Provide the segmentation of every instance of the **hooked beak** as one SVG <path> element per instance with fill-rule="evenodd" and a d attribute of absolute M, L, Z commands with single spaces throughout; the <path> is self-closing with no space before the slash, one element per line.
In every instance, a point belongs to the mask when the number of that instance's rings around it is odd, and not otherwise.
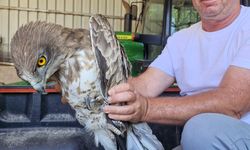
<path fill-rule="evenodd" d="M 47 92 L 45 90 L 46 84 L 42 81 L 40 82 L 30 82 L 30 83 L 35 90 L 42 94 L 47 94 Z"/>
<path fill-rule="evenodd" d="M 48 81 L 44 78 L 42 79 L 38 77 L 35 77 L 26 71 L 24 71 L 24 73 L 19 77 L 22 79 L 30 83 L 33 88 L 38 92 L 43 94 L 47 94 L 45 90 L 46 86 L 46 81 Z"/>

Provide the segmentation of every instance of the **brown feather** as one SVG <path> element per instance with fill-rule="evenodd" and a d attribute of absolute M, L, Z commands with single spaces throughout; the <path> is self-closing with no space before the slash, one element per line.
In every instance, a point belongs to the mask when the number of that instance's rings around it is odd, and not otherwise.
<path fill-rule="evenodd" d="M 104 16 L 100 15 L 96 15 L 90 18 L 90 32 L 92 43 L 92 47 L 95 54 L 98 65 L 100 69 L 100 73 L 101 87 L 103 95 L 107 97 L 108 90 L 115 85 L 126 81 L 130 75 L 131 65 L 125 53 L 123 48 L 121 47 L 119 42 L 115 36 L 115 34 L 110 25 L 108 21 Z"/>
<path fill-rule="evenodd" d="M 52 50 L 57 52 L 51 52 L 51 54 L 58 55 L 61 53 L 67 53 L 69 56 L 73 54 L 76 49 L 90 47 L 90 41 L 87 35 L 89 35 L 89 31 L 85 29 L 75 29 L 65 28 L 60 25 L 37 21 L 39 22 L 31 22 L 19 28 L 15 34 L 11 41 L 11 48 L 12 60 L 16 67 L 23 67 L 27 69 L 32 72 L 35 68 L 35 66 L 37 59 L 37 54 L 39 50 L 48 48 L 48 47 Z"/>

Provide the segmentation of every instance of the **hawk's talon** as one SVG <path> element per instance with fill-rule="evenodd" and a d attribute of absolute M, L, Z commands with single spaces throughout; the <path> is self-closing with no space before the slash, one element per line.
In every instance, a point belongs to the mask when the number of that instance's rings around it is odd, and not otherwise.
<path fill-rule="evenodd" d="M 109 105 L 109 101 L 110 97 L 104 97 L 104 103 L 105 105 Z"/>
<path fill-rule="evenodd" d="M 96 99 L 89 97 L 88 96 L 85 100 L 85 104 L 86 104 L 88 110 L 95 111 L 96 110 L 100 110 L 98 102 L 99 103 L 103 100 L 101 99 Z"/>

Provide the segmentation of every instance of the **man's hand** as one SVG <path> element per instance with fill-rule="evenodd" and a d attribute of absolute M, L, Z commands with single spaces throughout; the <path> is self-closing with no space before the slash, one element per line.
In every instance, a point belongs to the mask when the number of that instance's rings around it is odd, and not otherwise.
<path fill-rule="evenodd" d="M 146 116 L 148 105 L 148 99 L 142 96 L 137 92 L 136 92 L 134 88 L 131 84 L 127 83 L 123 83 L 118 85 L 111 88 L 108 92 L 109 96 L 110 94 L 109 103 L 110 105 L 104 107 L 104 112 L 107 113 L 110 118 L 116 120 L 128 121 L 135 122 L 144 121 Z"/>

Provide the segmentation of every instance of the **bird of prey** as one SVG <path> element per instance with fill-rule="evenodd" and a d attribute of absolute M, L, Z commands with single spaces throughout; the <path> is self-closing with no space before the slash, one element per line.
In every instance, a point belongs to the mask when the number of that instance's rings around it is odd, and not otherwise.
<path fill-rule="evenodd" d="M 37 91 L 44 92 L 48 80 L 52 78 L 58 82 L 61 88 L 62 94 L 62 99 L 67 101 L 71 107 L 75 110 L 76 118 L 81 125 L 94 136 L 96 145 L 101 144 L 105 150 L 122 149 L 163 149 L 161 144 L 146 123 L 133 124 L 109 119 L 106 114 L 102 111 L 103 106 L 107 105 L 108 93 L 109 88 L 120 83 L 126 82 L 130 74 L 131 67 L 123 48 L 120 45 L 109 23 L 105 17 L 101 15 L 93 15 L 89 21 L 89 30 L 85 29 L 74 29 L 68 28 L 55 24 L 38 21 L 29 23 L 19 28 L 11 40 L 11 52 L 12 60 L 15 66 L 18 76 L 22 79 L 29 82 Z M 126 142 L 124 142 L 118 137 L 123 137 Z"/>

